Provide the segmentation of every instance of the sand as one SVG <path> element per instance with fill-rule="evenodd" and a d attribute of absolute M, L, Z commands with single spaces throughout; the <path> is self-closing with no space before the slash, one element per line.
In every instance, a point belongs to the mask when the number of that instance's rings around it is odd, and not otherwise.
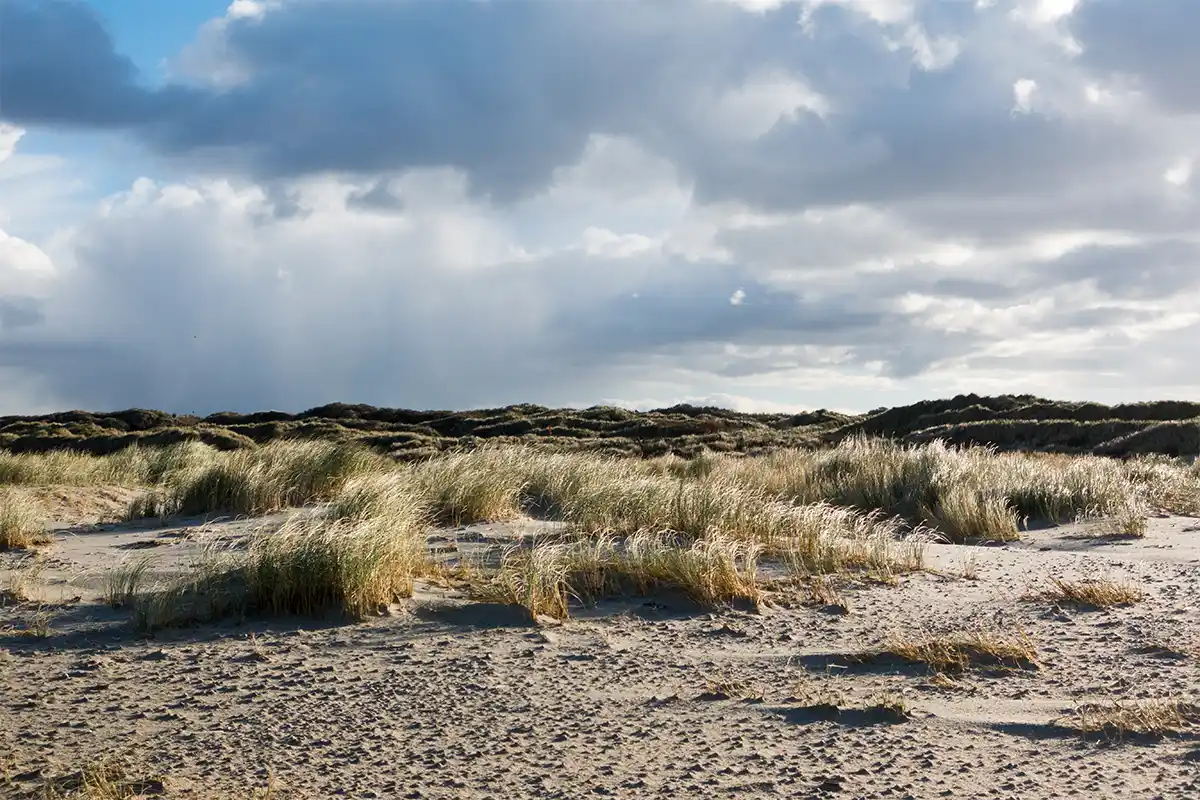
<path fill-rule="evenodd" d="M 274 519 L 191 521 L 164 526 L 57 526 L 54 543 L 35 559 L 0 553 L 0 588 L 17 583 L 36 600 L 0 610 L 0 725 L 0 763 L 8 766 L 0 796 L 24 797 L 40 782 L 104 757 L 121 759 L 133 777 L 161 777 L 140 787 L 170 797 L 246 797 L 269 784 L 283 797 L 475 798 L 684 797 L 1005 798 L 1200 798 L 1200 740 L 1188 732 L 1156 740 L 1085 738 L 1071 727 L 1080 703 L 1200 694 L 1200 519 L 1153 518 L 1144 540 L 1106 538 L 1104 525 L 1067 526 L 1026 533 L 1022 542 L 992 547 L 930 546 L 928 560 L 935 569 L 891 585 L 859 584 L 841 588 L 850 612 L 788 601 L 756 611 L 699 612 L 676 598 L 634 598 L 577 611 L 570 621 L 530 623 L 515 609 L 468 603 L 453 591 L 427 586 L 386 615 L 353 625 L 335 620 L 257 619 L 135 637 L 124 614 L 100 604 L 104 571 L 124 558 L 152 553 L 168 571 L 185 565 L 205 536 L 239 536 Z M 1025 630 L 1038 647 L 1043 664 L 1038 670 L 973 670 L 946 678 L 893 661 L 859 664 L 848 656 L 902 634 L 981 628 Z M 1140 583 L 1147 598 L 1132 606 L 1094 612 L 1021 599 L 1053 578 L 1108 577 Z M 544 530 L 533 521 L 438 531 L 441 549 L 487 547 L 495 540 Z M 40 615 L 50 625 L 45 638 L 17 635 Z"/>

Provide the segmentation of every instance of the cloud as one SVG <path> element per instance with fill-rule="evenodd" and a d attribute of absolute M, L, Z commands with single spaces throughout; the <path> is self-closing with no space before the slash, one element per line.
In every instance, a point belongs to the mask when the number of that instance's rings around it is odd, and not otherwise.
<path fill-rule="evenodd" d="M 0 27 L 5 45 L 0 49 L 0 94 L 3 118 L 26 125 L 63 123 L 104 128 L 147 125 L 179 110 L 189 99 L 187 90 L 176 85 L 151 90 L 140 85 L 137 70 L 130 60 L 116 53 L 112 38 L 95 11 L 83 3 L 64 0 L 9 0 L 0 7 Z"/>
<path fill-rule="evenodd" d="M 429 407 L 463 407 L 525 401 L 584 404 L 604 398 L 722 398 L 740 408 L 870 407 L 959 391 L 1035 391 L 1062 396 L 1184 392 L 1197 384 L 1194 354 L 1179 341 L 1197 331 L 1199 219 L 1192 173 L 1200 124 L 1165 64 L 1191 57 L 1142 36 L 1138 26 L 1184 25 L 1183 12 L 1148 2 L 1146 22 L 1124 17 L 1115 3 L 1038 0 L 950 3 L 923 0 L 667 0 L 635 3 L 383 2 L 376 0 L 241 2 L 205 27 L 159 85 L 144 83 L 88 6 L 19 0 L 3 6 L 5 37 L 21 31 L 23 44 L 1 50 L 5 119 L 30 129 L 56 126 L 123 131 L 147 149 L 146 176 L 46 235 L 27 233 L 40 201 L 13 207 L 19 129 L 0 125 L 0 345 L 6 396 L 32 407 L 142 405 L 182 411 L 304 407 L 335 400 Z M 30 179 L 57 186 L 66 176 L 43 170 Z"/>
<path fill-rule="evenodd" d="M 506 201 L 535 193 L 552 182 L 554 170 L 575 164 L 593 134 L 630 137 L 721 191 L 722 165 L 708 163 L 719 149 L 733 148 L 728 160 L 764 179 L 772 173 L 777 149 L 835 145 L 819 130 L 833 110 L 827 93 L 848 88 L 829 56 L 835 48 L 872 71 L 851 104 L 864 103 L 869 83 L 903 81 L 914 60 L 932 70 L 949 64 L 918 22 L 878 4 L 785 4 L 752 12 L 735 4 L 695 0 L 628 3 L 406 2 L 293 0 L 270 4 L 235 4 L 226 17 L 208 26 L 177 66 L 174 82 L 146 87 L 88 6 L 59 0 L 36 3 L 19 0 L 5 12 L 4 27 L 20 45 L 6 49 L 1 64 L 6 118 L 19 123 L 127 127 L 160 152 L 203 164 L 248 170 L 260 178 L 282 178 L 329 171 L 367 174 L 416 168 L 453 167 L 466 173 L 473 189 Z M 889 30 L 875 41 L 851 36 L 862 12 Z M 876 147 L 865 141 L 840 158 L 872 157 Z M 775 144 L 760 141 L 778 128 Z"/>
<path fill-rule="evenodd" d="M 1084 62 L 1103 76 L 1123 77 L 1148 93 L 1165 108 L 1175 111 L 1200 111 L 1200 87 L 1191 78 L 1200 67 L 1200 52 L 1195 47 L 1194 33 L 1200 25 L 1200 8 L 1194 4 L 1169 0 L 1142 0 L 1136 3 L 1125 3 L 1112 0 L 1092 0 L 1080 3 L 1069 19 L 1070 30 L 1080 43 Z"/>
<path fill-rule="evenodd" d="M 24 134 L 23 129 L 10 125 L 0 123 L 0 164 L 10 158 L 14 152 L 18 142 Z"/>

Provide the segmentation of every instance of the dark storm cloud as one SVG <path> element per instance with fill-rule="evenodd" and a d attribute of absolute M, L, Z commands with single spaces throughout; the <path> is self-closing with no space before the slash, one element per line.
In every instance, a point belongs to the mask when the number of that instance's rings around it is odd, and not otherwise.
<path fill-rule="evenodd" d="M 1200 248 L 1194 242 L 1171 239 L 1143 244 L 1088 246 L 1071 252 L 1042 267 L 1044 285 L 1060 284 L 1078 281 L 1092 281 L 1099 290 L 1112 297 L 1135 300 L 1163 299 L 1200 286 Z"/>
<path fill-rule="evenodd" d="M 467 171 L 475 187 L 505 199 L 545 185 L 556 167 L 575 163 L 592 132 L 632 132 L 654 125 L 657 109 L 668 108 L 693 85 L 733 85 L 759 58 L 748 48 L 762 32 L 788 28 L 720 4 L 673 1 L 653 3 L 402 2 L 308 2 L 298 0 L 268 14 L 262 21 L 233 20 L 225 43 L 249 78 L 245 83 L 208 96 L 147 135 L 164 152 L 184 153 L 220 145 L 255 173 L 282 176 L 329 170 L 365 173 L 418 167 L 455 166 Z"/>
<path fill-rule="evenodd" d="M 0 6 L 0 117 L 22 124 L 122 128 L 190 170 L 230 179 L 193 187 L 137 188 L 71 228 L 54 253 L 66 253 L 45 304 L 0 298 L 0 366 L 33 375 L 62 403 L 94 408 L 139 405 L 194 412 L 271 407 L 293 410 L 334 400 L 444 407 L 617 396 L 603 378 L 620 369 L 653 381 L 673 363 L 728 381 L 807 366 L 907 380 L 949 363 L 973 370 L 1016 363 L 987 354 L 1011 339 L 1029 370 L 1051 365 L 1138 372 L 1142 339 L 1122 328 L 1152 323 L 1198 286 L 1193 235 L 1200 215 L 1185 186 L 1166 186 L 1160 176 L 1191 141 L 1179 119 L 1076 108 L 1086 77 L 1133 71 L 1169 105 L 1185 107 L 1191 91 L 1164 66 L 1181 46 L 1172 38 L 1163 51 L 1112 3 L 1084 3 L 1071 25 L 1085 47 L 1082 63 L 1042 50 L 1010 21 L 1011 3 L 918 2 L 919 25 L 880 26 L 848 7 L 821 6 L 803 29 L 795 3 L 759 15 L 711 0 L 595 1 L 289 0 L 261 17 L 229 18 L 196 40 L 233 83 L 145 85 L 91 12 L 78 2 L 16 0 Z M 741 118 L 715 120 L 723 98 L 766 74 L 800 82 L 829 102 L 827 111 L 796 109 L 767 130 L 735 131 Z M 1035 236 L 1082 229 L 1129 232 L 1130 245 L 1082 247 L 1046 262 L 1029 253 Z M 1095 355 L 1039 354 L 1023 336 L 1104 331 Z M 917 36 L 961 38 L 961 52 L 933 68 L 901 40 Z M 1035 75 L 1053 104 L 1013 114 L 1013 81 Z M 1190 20 L 1148 2 L 1159 25 Z M 459 195 L 459 175 L 416 167 L 461 169 L 476 197 Z M 599 138 L 613 143 L 602 158 L 579 160 Z M 746 205 L 793 213 L 741 215 Z M 1132 46 L 1113 37 L 1129 24 Z M 768 107 L 758 123 L 790 109 Z"/>
<path fill-rule="evenodd" d="M 816 200 L 879 199 L 914 188 L 933 169 L 932 191 L 984 178 L 979 172 L 987 163 L 990 178 L 1018 185 L 1024 176 L 1045 175 L 1064 133 L 1027 120 L 1013 132 L 992 129 L 1005 112 L 1009 88 L 994 81 L 982 87 L 971 64 L 937 76 L 912 72 L 910 52 L 862 34 L 865 23 L 846 9 L 822 7 L 805 34 L 798 25 L 799 9 L 788 4 L 768 13 L 749 13 L 730 4 L 693 0 L 630 3 L 582 2 L 412 2 L 292 0 L 261 18 L 230 18 L 221 34 L 223 50 L 246 79 L 233 87 L 140 86 L 133 65 L 115 51 L 111 38 L 91 11 L 77 2 L 19 0 L 4 11 L 6 47 L 2 50 L 4 117 L 18 123 L 129 127 L 166 154 L 204 156 L 203 165 L 247 170 L 260 177 L 285 177 L 332 170 L 368 174 L 419 167 L 454 166 L 466 171 L 474 187 L 504 200 L 544 187 L 556 168 L 575 163 L 592 133 L 632 136 L 699 179 L 702 194 L 787 206 Z M 833 122 L 805 113 L 758 142 L 735 144 L 708 138 L 694 115 L 762 70 L 781 70 L 847 105 Z M 972 160 L 979 146 L 991 147 L 998 159 Z M 1019 150 L 1027 167 L 1017 175 L 1010 167 Z"/>
<path fill-rule="evenodd" d="M 388 185 L 388 181 L 382 179 L 374 182 L 369 188 L 352 192 L 347 199 L 347 207 L 367 210 L 393 212 L 400 212 L 404 210 L 405 206 L 403 199 L 393 194 Z"/>
<path fill-rule="evenodd" d="M 1162 104 L 1175 110 L 1200 111 L 1200 83 L 1195 79 L 1200 67 L 1200 51 L 1197 47 L 1197 33 L 1200 29 L 1200 4 L 1186 0 L 1086 0 L 1071 17 L 1070 28 L 1082 47 L 1084 63 L 1112 77 L 1127 79 L 1131 77 Z"/>
<path fill-rule="evenodd" d="M 626 294 L 565 312 L 556 319 L 559 346 L 567 353 L 599 352 L 607 355 L 707 343 L 727 343 L 745 345 L 787 343 L 794 340 L 809 343 L 837 343 L 853 337 L 874 335 L 883 320 L 883 314 L 870 308 L 872 298 L 860 296 L 830 303 L 826 298 L 808 298 L 760 284 L 747 272 L 724 265 L 676 264 L 659 267 L 659 277 L 654 284 L 639 286 L 636 298 Z M 740 299 L 736 304 L 730 301 L 736 291 Z"/>
<path fill-rule="evenodd" d="M 0 7 L 0 118 L 23 125 L 62 124 L 89 127 L 143 127 L 178 112 L 198 98 L 186 88 L 175 86 L 153 91 L 138 84 L 138 71 L 129 59 L 115 52 L 113 40 L 96 13 L 84 3 L 65 0 L 6 0 Z"/>
<path fill-rule="evenodd" d="M 864 19 L 841 7 L 821 6 L 802 30 L 797 7 L 788 4 L 761 14 L 706 0 L 662 0 L 658 2 L 411 2 L 292 0 L 263 16 L 228 19 L 221 34 L 222 51 L 245 80 L 221 88 L 145 87 L 92 12 L 78 3 L 18 1 L 4 12 L 5 36 L 0 75 L 5 117 L 22 124 L 50 123 L 129 127 L 160 151 L 272 179 L 328 171 L 368 174 L 422 167 L 453 166 L 466 171 L 474 188 L 502 201 L 530 194 L 549 183 L 556 168 L 577 162 L 590 134 L 628 135 L 676 164 L 705 200 L 737 199 L 777 209 L 846 202 L 879 202 L 985 189 L 992 197 L 1058 191 L 1063 177 L 1102 169 L 1136 146 L 1135 134 L 1119 126 L 1010 114 L 1013 80 L 968 50 L 942 70 L 915 69 L 911 50 L 888 45 Z M 782 71 L 835 100 L 835 113 L 824 118 L 803 111 L 756 141 L 729 142 L 704 131 L 695 114 L 764 69 Z M 919 18 L 929 31 L 968 34 L 980 26 L 980 14 L 959 4 L 925 4 Z M 1083 9 L 1102 18 L 1083 29 L 1114 30 L 1112 4 L 1096 3 Z M 1117 64 L 1131 52 L 1157 52 L 1146 42 L 1113 51 Z M 1152 2 L 1162 20 L 1180 22 Z"/>
<path fill-rule="evenodd" d="M 18 328 L 34 326 L 42 322 L 44 318 L 39 301 L 34 298 L 15 296 L 6 296 L 0 295 L 0 333 L 14 330 Z"/>

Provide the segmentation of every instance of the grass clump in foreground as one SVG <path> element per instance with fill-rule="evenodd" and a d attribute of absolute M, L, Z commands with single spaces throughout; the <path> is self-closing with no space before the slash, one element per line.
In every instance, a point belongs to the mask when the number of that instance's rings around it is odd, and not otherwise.
<path fill-rule="evenodd" d="M 0 488 L 0 550 L 28 548 L 35 545 L 48 543 L 49 539 L 35 504 L 28 497 L 13 490 Z"/>
<path fill-rule="evenodd" d="M 941 636 L 897 637 L 891 640 L 881 649 L 857 654 L 854 658 L 862 663 L 871 663 L 890 658 L 909 663 L 926 665 L 938 673 L 961 673 L 975 667 L 1029 670 L 1039 669 L 1041 665 L 1036 648 L 1027 634 L 985 630 L 977 630 Z"/>
<path fill-rule="evenodd" d="M 680 591 L 703 606 L 759 598 L 755 567 L 761 553 L 785 561 L 791 572 L 806 576 L 863 569 L 884 578 L 921 568 L 922 545 L 894 521 L 825 504 L 794 506 L 730 481 L 701 479 L 694 484 L 661 475 L 631 474 L 629 463 L 591 455 L 543 455 L 524 449 L 491 448 L 402 468 L 328 457 L 338 469 L 322 469 L 323 481 L 309 480 L 296 496 L 325 495 L 329 504 L 314 518 L 293 522 L 272 533 L 255 536 L 243 551 L 215 552 L 189 575 L 154 587 L 141 602 L 130 602 L 142 627 L 152 629 L 169 623 L 174 609 L 182 622 L 212 613 L 231 613 L 237 604 L 216 601 L 219 592 L 240 592 L 245 610 L 305 614 L 335 605 L 358 617 L 396 597 L 411 594 L 413 577 L 430 569 L 424 533 L 429 522 L 508 518 L 524 509 L 553 510 L 577 540 L 510 548 L 493 574 L 470 569 L 473 595 L 523 605 L 534 615 L 566 616 L 569 600 L 591 601 L 616 594 Z M 269 465 L 299 458 L 294 448 L 278 459 L 241 450 L 179 483 L 178 508 L 189 508 L 186 497 L 202 497 L 199 507 L 273 508 L 285 502 Z M 127 589 L 115 594 L 139 595 Z"/>
<path fill-rule="evenodd" d="M 477 600 L 522 605 L 534 619 L 540 615 L 566 619 L 570 600 L 588 603 L 623 595 L 641 595 L 664 591 L 680 592 L 703 608 L 739 601 L 757 602 L 761 596 L 755 576 L 759 548 L 752 544 L 716 538 L 685 543 L 666 535 L 641 532 L 623 540 L 607 537 L 570 543 L 537 543 L 530 547 L 512 546 L 503 554 L 499 568 L 491 575 L 472 570 L 469 593 Z"/>
<path fill-rule="evenodd" d="M 133 798 L 161 795 L 165 793 L 164 781 L 159 777 L 132 778 L 123 766 L 113 760 L 101 760 L 88 765 L 76 772 L 60 777 L 47 779 L 29 796 L 38 800 L 129 800 Z"/>
<path fill-rule="evenodd" d="M 1181 698 L 1168 698 L 1135 701 L 1086 704 L 1077 707 L 1071 725 L 1085 735 L 1096 736 L 1118 740 L 1133 737 L 1158 738 L 1191 730 L 1200 725 L 1200 704 Z"/>
<path fill-rule="evenodd" d="M 1069 581 L 1055 578 L 1050 580 L 1050 587 L 1035 595 L 1036 599 L 1085 608 L 1103 609 L 1137 603 L 1146 597 L 1143 590 L 1135 584 L 1104 579 Z"/>
<path fill-rule="evenodd" d="M 425 536 L 426 518 L 417 494 L 401 475 L 360 477 L 346 484 L 325 512 L 309 518 L 294 517 L 276 530 L 256 533 L 238 550 L 218 541 L 209 544 L 200 560 L 184 573 L 154 581 L 149 560 L 142 559 L 109 574 L 109 602 L 133 609 L 135 627 L 144 631 L 195 623 L 230 615 L 257 613 L 310 615 L 335 610 L 360 619 L 401 597 L 411 596 L 414 578 L 429 569 Z"/>

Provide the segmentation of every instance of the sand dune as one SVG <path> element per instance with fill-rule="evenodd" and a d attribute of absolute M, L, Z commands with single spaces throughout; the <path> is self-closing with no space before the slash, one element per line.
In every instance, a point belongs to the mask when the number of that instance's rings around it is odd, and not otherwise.
<path fill-rule="evenodd" d="M 0 742 L 9 761 L 6 793 L 14 797 L 100 758 L 120 759 L 130 777 L 159 776 L 169 797 L 245 797 L 272 784 L 279 796 L 328 797 L 962 797 L 1023 798 L 1200 796 L 1200 742 L 1190 726 L 1164 739 L 1081 735 L 1079 709 L 1119 697 L 1125 705 L 1191 695 L 1200 689 L 1200 519 L 1154 517 L 1144 539 L 1116 539 L 1098 522 L 1027 532 L 1021 541 L 993 547 L 929 546 L 928 569 L 891 586 L 845 580 L 836 588 L 848 610 L 806 604 L 783 592 L 760 609 L 707 612 L 667 597 L 630 598 L 577 609 L 570 620 L 533 622 L 509 608 L 467 602 L 458 590 L 420 584 L 414 597 L 359 625 L 263 618 L 135 637 L 122 613 L 100 604 L 106 569 L 132 556 L 153 555 L 159 570 L 183 569 L 205 539 L 237 540 L 253 528 L 280 524 L 284 514 L 263 519 L 60 528 L 42 554 L 2 553 L 0 587 L 19 581 L 30 601 L 3 607 L 0 625 L 23 630 L 44 614 L 52 636 L 5 636 L 0 654 Z M 946 675 L 892 658 L 863 661 L 861 655 L 897 639 L 975 630 L 1023 632 L 1037 648 L 1039 668 L 977 667 Z M 1145 599 L 1127 607 L 1090 611 L 1032 598 L 1054 579 L 1116 579 L 1140 586 Z M 547 523 L 519 522 L 434 530 L 430 539 L 444 552 L 493 546 L 507 538 L 547 532 Z M 154 781 L 133 788 L 159 791 Z"/>

